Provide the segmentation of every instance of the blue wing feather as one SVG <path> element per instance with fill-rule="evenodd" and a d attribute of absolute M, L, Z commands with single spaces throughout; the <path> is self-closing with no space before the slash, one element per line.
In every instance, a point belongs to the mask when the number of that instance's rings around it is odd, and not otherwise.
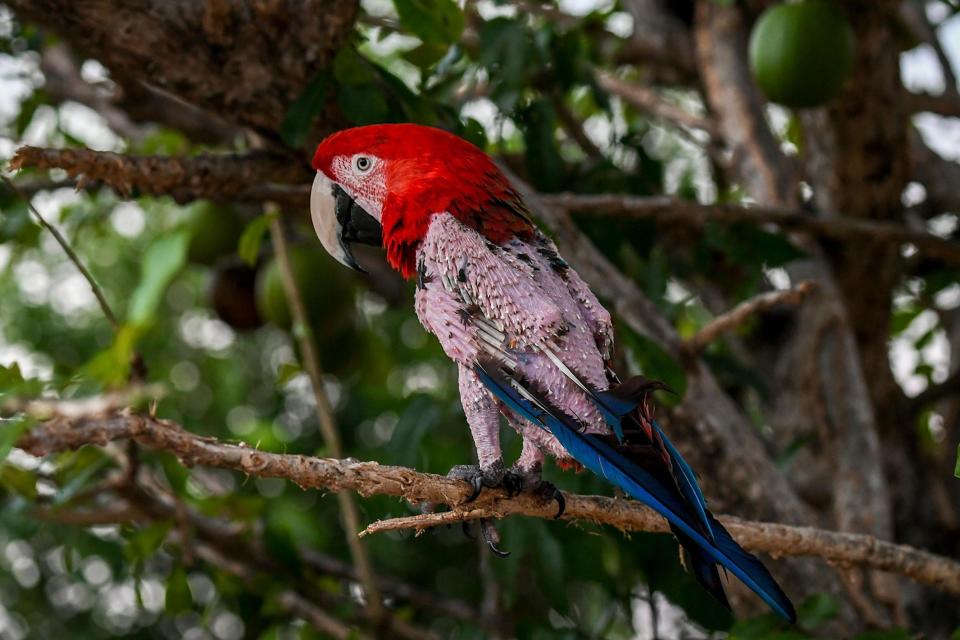
<path fill-rule="evenodd" d="M 710 558 L 728 569 L 754 591 L 775 611 L 789 621 L 795 621 L 795 613 L 791 602 L 760 561 L 740 547 L 717 521 L 707 513 L 706 517 L 709 523 L 706 535 L 698 520 L 690 512 L 690 506 L 677 491 L 675 487 L 668 486 L 659 478 L 632 462 L 600 437 L 582 432 L 577 424 L 561 412 L 553 410 L 526 388 L 526 397 L 496 367 L 479 364 L 474 367 L 483 384 L 500 400 L 516 413 L 531 422 L 547 428 L 574 458 L 593 472 L 611 482 L 633 497 L 645 503 L 662 515 L 685 537 Z M 692 474 L 685 462 L 679 465 L 684 477 L 696 487 L 695 481 L 687 477 L 685 469 Z M 668 445 L 671 456 L 682 460 L 672 447 Z"/>

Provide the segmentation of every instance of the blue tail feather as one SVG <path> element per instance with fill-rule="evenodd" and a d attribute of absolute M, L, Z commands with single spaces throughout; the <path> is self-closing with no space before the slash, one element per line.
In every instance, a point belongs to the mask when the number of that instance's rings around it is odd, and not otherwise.
<path fill-rule="evenodd" d="M 656 476 L 632 462 L 599 436 L 581 432 L 579 425 L 526 390 L 526 397 L 504 378 L 494 365 L 488 368 L 479 363 L 475 369 L 483 384 L 513 411 L 531 422 L 549 430 L 575 459 L 596 474 L 611 482 L 633 497 L 652 507 L 667 519 L 675 530 L 703 555 L 724 566 L 753 590 L 776 612 L 791 622 L 796 619 L 792 604 L 760 561 L 740 547 L 717 521 L 707 512 L 698 488 L 694 491 L 700 500 L 692 500 L 697 512 L 692 514 L 688 497 Z M 667 448 L 672 458 L 676 458 L 682 474 L 689 484 L 696 485 L 692 472 L 670 443 Z M 701 561 L 694 575 L 713 578 Z M 700 517 L 705 517 L 708 526 L 704 527 Z"/>
<path fill-rule="evenodd" d="M 693 504 L 701 521 L 705 526 L 710 537 L 713 538 L 712 523 L 708 513 L 707 504 L 697 481 L 696 476 L 692 469 L 672 443 L 655 420 L 651 420 L 653 426 L 656 430 L 669 454 L 672 462 L 681 471 L 680 485 L 685 495 Z"/>

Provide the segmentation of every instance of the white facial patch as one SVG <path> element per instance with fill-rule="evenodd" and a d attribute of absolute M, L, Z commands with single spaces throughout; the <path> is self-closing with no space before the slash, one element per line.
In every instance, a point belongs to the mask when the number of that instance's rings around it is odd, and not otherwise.
<path fill-rule="evenodd" d="M 352 156 L 335 156 L 331 163 L 331 172 L 337 181 L 364 210 L 377 220 L 381 221 L 383 205 L 386 195 L 385 160 L 370 154 L 356 154 Z M 361 158 L 369 160 L 369 166 L 364 163 Z M 362 170 L 361 165 L 367 168 Z"/>

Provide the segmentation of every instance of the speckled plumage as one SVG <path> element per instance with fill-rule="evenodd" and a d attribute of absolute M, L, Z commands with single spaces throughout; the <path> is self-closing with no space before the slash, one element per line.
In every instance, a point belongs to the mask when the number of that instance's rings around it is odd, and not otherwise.
<path fill-rule="evenodd" d="M 662 513 L 684 549 L 692 575 L 722 603 L 727 603 L 718 566 L 730 570 L 787 620 L 796 620 L 792 604 L 758 559 L 743 550 L 710 513 L 693 472 L 653 418 L 648 396 L 663 385 L 638 375 L 609 390 L 606 364 L 614 344 L 610 316 L 576 272 L 559 256 L 554 245 L 535 228 L 520 197 L 486 154 L 469 143 L 445 131 L 409 124 L 363 126 L 334 134 L 319 145 L 313 161 L 318 172 L 311 193 L 311 216 L 323 246 L 344 265 L 358 267 L 346 245 L 356 241 L 383 244 L 389 263 L 407 278 L 417 278 L 416 312 L 424 327 L 438 338 L 448 356 L 458 364 L 461 401 L 477 450 L 480 467 L 458 465 L 450 473 L 474 486 L 474 498 L 484 486 L 516 487 L 518 476 L 529 490 L 544 490 L 563 512 L 563 495 L 538 476 L 544 455 L 556 457 L 562 464 L 579 464 Z M 502 460 L 499 427 L 501 413 L 524 438 L 517 473 L 507 473 Z M 494 539 L 485 534 L 485 540 L 499 556 Z"/>
<path fill-rule="evenodd" d="M 448 356 L 459 364 L 461 398 L 482 467 L 500 458 L 498 411 L 506 415 L 510 424 L 520 432 L 529 448 L 521 458 L 521 466 L 539 463 L 544 453 L 566 460 L 570 456 L 551 434 L 513 414 L 493 398 L 472 370 L 485 346 L 477 320 L 485 318 L 504 334 L 503 349 L 515 360 L 517 372 L 557 407 L 578 420 L 589 433 L 610 432 L 594 403 L 540 351 L 539 346 L 548 345 L 582 379 L 600 390 L 606 389 L 605 356 L 612 344 L 610 316 L 571 268 L 561 261 L 552 243 L 539 233 L 528 242 L 515 237 L 500 245 L 489 241 L 448 213 L 434 214 L 417 254 L 422 283 L 416 294 L 415 310 L 423 326 L 437 337 Z"/>

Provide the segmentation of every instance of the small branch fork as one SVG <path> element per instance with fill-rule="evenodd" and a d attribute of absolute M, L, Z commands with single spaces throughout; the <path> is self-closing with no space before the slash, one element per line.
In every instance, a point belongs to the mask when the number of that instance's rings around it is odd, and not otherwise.
<path fill-rule="evenodd" d="M 472 492 L 466 483 L 405 468 L 366 462 L 269 453 L 192 434 L 172 422 L 116 409 L 96 414 L 82 414 L 74 410 L 43 422 L 18 441 L 17 446 L 33 455 L 42 456 L 91 444 L 103 446 L 114 440 L 129 439 L 149 448 L 174 454 L 186 466 L 201 465 L 236 470 L 253 476 L 289 479 L 301 487 L 335 491 L 354 491 L 363 496 L 394 495 L 412 503 L 431 502 L 457 506 Z M 816 556 L 838 566 L 862 566 L 898 574 L 960 596 L 960 562 L 906 546 L 886 542 L 870 536 L 778 524 L 746 521 L 727 516 L 719 518 L 746 549 L 778 556 Z M 467 509 L 395 519 L 370 525 L 364 533 L 405 528 L 422 529 L 452 522 L 517 515 L 551 519 L 557 514 L 553 503 L 525 494 L 508 500 L 501 490 L 487 490 Z M 596 496 L 566 495 L 565 520 L 579 520 L 614 526 L 623 531 L 668 531 L 665 521 L 652 510 L 634 501 Z"/>
<path fill-rule="evenodd" d="M 686 342 L 685 346 L 688 351 L 694 354 L 699 354 L 722 334 L 730 331 L 741 325 L 753 316 L 778 306 L 785 305 L 798 305 L 817 287 L 813 281 L 806 281 L 789 290 L 767 292 L 754 297 L 742 303 L 729 311 L 718 316 L 702 328 Z"/>

